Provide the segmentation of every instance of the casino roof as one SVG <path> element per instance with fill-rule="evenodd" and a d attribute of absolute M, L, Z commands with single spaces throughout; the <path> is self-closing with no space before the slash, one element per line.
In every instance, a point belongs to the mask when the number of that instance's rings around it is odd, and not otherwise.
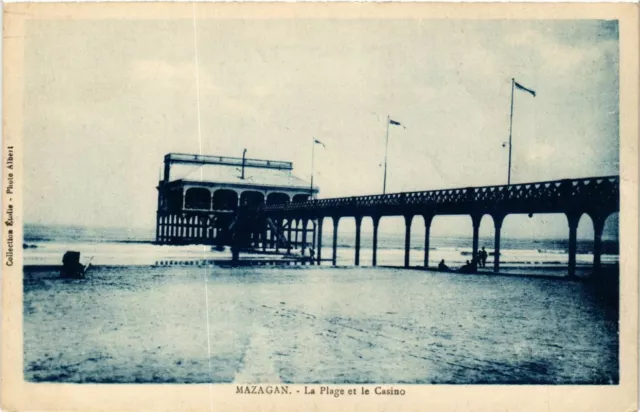
<path fill-rule="evenodd" d="M 171 166 L 170 182 L 182 181 L 215 183 L 260 186 L 270 186 L 300 189 L 309 189 L 310 183 L 294 175 L 290 169 L 274 169 L 245 166 L 245 175 L 244 179 L 240 178 L 242 173 L 241 166 L 218 164 L 175 164 Z M 314 187 L 314 192 L 318 189 Z"/>

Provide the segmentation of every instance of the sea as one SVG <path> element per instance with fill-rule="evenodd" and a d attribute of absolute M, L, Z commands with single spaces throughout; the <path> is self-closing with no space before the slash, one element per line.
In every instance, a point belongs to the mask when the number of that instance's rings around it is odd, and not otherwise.
<path fill-rule="evenodd" d="M 197 245 L 175 246 L 154 244 L 155 228 L 114 228 L 26 224 L 24 228 L 24 265 L 59 265 L 65 252 L 71 250 L 80 252 L 82 264 L 115 266 L 132 265 L 162 265 L 168 263 L 197 263 L 201 261 L 230 258 L 230 251 L 217 251 L 209 246 Z M 567 266 L 568 258 L 568 239 L 557 239 L 502 238 L 500 260 L 503 267 L 508 265 L 539 267 Z M 429 265 L 434 267 L 442 260 L 452 268 L 463 266 L 471 257 L 472 238 L 468 237 L 444 237 L 432 236 L 430 240 Z M 378 236 L 378 246 L 377 265 L 382 266 L 400 266 L 404 264 L 404 234 L 396 232 L 381 232 Z M 337 265 L 342 266 L 354 265 L 355 256 L 355 234 L 346 232 L 338 234 Z M 424 260 L 424 239 L 422 233 L 412 233 L 411 240 L 410 265 L 422 267 Z M 587 266 L 593 262 L 593 241 L 589 239 L 579 239 L 577 245 L 577 265 Z M 619 248 L 617 240 L 603 240 L 603 264 L 617 264 L 619 259 Z M 370 233 L 363 233 L 361 239 L 360 265 L 372 265 L 372 237 Z M 330 260 L 332 256 L 332 233 L 325 233 L 323 237 L 322 259 Z M 493 238 L 480 237 L 479 242 L 480 247 L 484 246 L 489 253 L 488 266 L 493 259 Z M 247 253 L 240 258 L 257 259 L 266 257 L 258 253 Z M 300 249 L 291 251 L 295 254 L 301 254 Z"/>

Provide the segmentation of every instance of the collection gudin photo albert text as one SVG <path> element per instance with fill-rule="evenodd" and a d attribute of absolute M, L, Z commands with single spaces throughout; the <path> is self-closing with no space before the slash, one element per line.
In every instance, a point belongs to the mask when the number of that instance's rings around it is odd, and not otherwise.
<path fill-rule="evenodd" d="M 5 193 L 8 197 L 4 199 L 6 203 L 6 219 L 3 224 L 7 227 L 6 237 L 5 264 L 7 266 L 13 266 L 14 260 L 14 235 L 13 231 L 14 221 L 14 216 L 13 198 L 11 197 L 14 193 L 14 163 L 13 146 L 7 146 L 6 172 L 7 182 Z"/>

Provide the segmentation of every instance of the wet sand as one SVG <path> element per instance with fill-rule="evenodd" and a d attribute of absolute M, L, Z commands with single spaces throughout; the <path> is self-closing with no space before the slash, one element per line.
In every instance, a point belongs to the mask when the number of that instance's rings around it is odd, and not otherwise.
<path fill-rule="evenodd" d="M 527 277 L 453 274 L 386 268 L 337 268 L 323 267 L 255 268 L 106 266 L 93 268 L 84 280 L 59 279 L 57 271 L 41 267 L 25 267 L 24 294 L 24 374 L 29 381 L 126 383 L 161 382 L 183 383 L 226 382 L 260 383 L 427 383 L 450 384 L 507 383 L 526 384 L 612 384 L 618 382 L 618 315 L 616 307 L 602 298 L 600 287 L 590 282 Z"/>

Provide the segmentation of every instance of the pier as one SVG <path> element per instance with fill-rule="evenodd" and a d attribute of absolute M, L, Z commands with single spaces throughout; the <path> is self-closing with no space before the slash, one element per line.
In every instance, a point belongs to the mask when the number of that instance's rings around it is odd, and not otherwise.
<path fill-rule="evenodd" d="M 480 223 L 485 214 L 491 217 L 495 231 L 493 272 L 500 272 L 501 228 L 506 215 L 563 214 L 567 219 L 568 257 L 568 277 L 576 275 L 577 229 L 581 217 L 586 214 L 592 219 L 594 232 L 593 263 L 594 272 L 601 270 L 602 236 L 606 219 L 619 210 L 619 176 L 607 176 L 490 186 L 457 188 L 322 199 L 312 199 L 320 190 L 292 174 L 293 163 L 281 161 L 181 154 L 167 154 L 164 160 L 164 178 L 159 182 L 156 242 L 160 244 L 199 244 L 231 247 L 234 261 L 238 262 L 240 251 L 249 250 L 264 253 L 289 255 L 293 249 L 299 249 L 302 255 L 310 248 L 318 252 L 312 257 L 302 257 L 308 263 L 318 264 L 329 261 L 336 266 L 338 230 L 342 218 L 355 218 L 354 266 L 360 266 L 361 230 L 363 219 L 371 219 L 373 225 L 372 266 L 377 266 L 378 230 L 381 218 L 391 216 L 403 217 L 405 225 L 404 267 L 410 267 L 411 237 L 411 224 L 416 215 L 424 218 L 424 268 L 429 267 L 430 228 L 434 217 L 442 215 L 470 215 L 473 234 L 471 247 L 472 257 L 477 257 Z M 330 259 L 322 256 L 322 232 L 327 223 L 333 227 L 332 252 Z M 189 175 L 173 176 L 171 169 L 176 163 L 189 165 Z"/>
<path fill-rule="evenodd" d="M 414 217 L 421 215 L 424 219 L 424 266 L 428 268 L 430 228 L 433 217 L 440 215 L 470 215 L 473 229 L 472 256 L 477 256 L 480 221 L 485 214 L 491 216 L 495 230 L 495 254 L 493 271 L 500 272 L 500 239 L 502 224 L 507 215 L 551 213 L 564 214 L 568 221 L 567 233 L 569 241 L 568 256 L 568 276 L 574 277 L 576 272 L 577 228 L 582 215 L 587 214 L 594 224 L 594 272 L 599 271 L 601 266 L 602 236 L 605 221 L 611 214 L 619 211 L 619 176 L 597 177 L 494 186 L 460 188 L 312 200 L 299 203 L 286 203 L 261 206 L 260 213 L 281 227 L 307 227 L 307 222 L 312 222 L 315 234 L 313 246 L 317 251 L 316 259 L 318 263 L 322 260 L 322 232 L 326 221 L 333 225 L 332 263 L 336 265 L 337 251 L 337 237 L 340 220 L 346 217 L 354 217 L 356 223 L 354 265 L 360 265 L 360 230 L 363 219 L 370 218 L 373 224 L 373 255 L 371 265 L 376 266 L 379 222 L 381 218 L 387 216 L 400 216 L 404 218 L 405 232 L 404 266 L 409 267 L 411 244 L 411 224 Z"/>

